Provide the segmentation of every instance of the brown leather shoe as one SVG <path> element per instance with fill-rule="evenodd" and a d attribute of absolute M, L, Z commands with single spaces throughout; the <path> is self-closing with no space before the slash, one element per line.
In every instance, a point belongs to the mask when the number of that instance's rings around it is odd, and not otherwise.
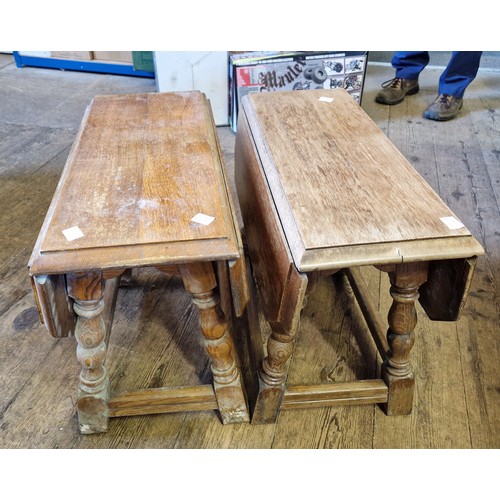
<path fill-rule="evenodd" d="M 402 102 L 406 95 L 412 95 L 417 93 L 419 89 L 418 79 L 412 80 L 404 79 L 396 77 L 381 84 L 382 90 L 377 95 L 375 99 L 376 102 L 384 104 L 393 105 Z"/>
<path fill-rule="evenodd" d="M 450 120 L 456 117 L 463 104 L 463 98 L 458 98 L 445 94 L 441 94 L 436 99 L 423 113 L 424 118 L 439 121 L 445 121 Z"/>

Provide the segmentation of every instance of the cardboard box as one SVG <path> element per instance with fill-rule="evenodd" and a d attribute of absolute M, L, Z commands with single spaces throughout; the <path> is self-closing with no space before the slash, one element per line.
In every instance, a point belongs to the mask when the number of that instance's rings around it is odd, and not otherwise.
<path fill-rule="evenodd" d="M 132 51 L 94 51 L 93 53 L 95 61 L 96 60 L 113 62 L 126 63 L 133 63 Z"/>
<path fill-rule="evenodd" d="M 93 60 L 93 51 L 51 51 L 50 56 L 53 58 L 65 59 L 84 60 Z"/>
<path fill-rule="evenodd" d="M 344 88 L 357 102 L 361 103 L 368 53 L 367 51 L 349 52 L 259 52 L 231 53 L 229 64 L 229 122 L 233 131 L 236 131 L 239 105 L 243 96 L 251 92 L 267 92 L 289 90 L 295 90 Z"/>
<path fill-rule="evenodd" d="M 229 56 L 227 51 L 155 51 L 154 56 L 156 84 L 158 92 L 198 90 L 205 93 L 210 102 L 216 125 L 228 126 L 228 62 Z"/>

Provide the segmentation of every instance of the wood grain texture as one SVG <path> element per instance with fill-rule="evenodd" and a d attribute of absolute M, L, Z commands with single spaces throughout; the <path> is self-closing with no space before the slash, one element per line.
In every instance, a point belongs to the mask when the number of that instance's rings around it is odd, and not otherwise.
<path fill-rule="evenodd" d="M 387 135 L 486 249 L 485 255 L 478 259 L 468 299 L 460 320 L 455 323 L 430 322 L 420 309 L 418 332 L 412 355 L 414 365 L 418 367 L 414 413 L 407 417 L 392 417 L 388 420 L 377 414 L 374 446 L 385 448 L 429 448 L 464 448 L 489 447 L 500 438 L 500 394 L 497 390 L 500 372 L 497 361 L 500 351 L 499 336 L 491 333 L 497 332 L 500 319 L 497 300 L 499 270 L 498 199 L 494 193 L 498 186 L 492 168 L 499 160 L 494 151 L 500 149 L 498 110 L 498 97 L 490 87 L 492 74 L 469 88 L 460 118 L 444 125 L 422 119 L 422 111 L 434 98 L 434 85 L 398 106 L 387 108 L 376 104 L 370 99 L 365 100 L 365 109 L 381 126 Z M 380 294 L 382 308 L 388 306 L 386 292 Z M 437 70 L 428 74 L 437 81 Z"/>
<path fill-rule="evenodd" d="M 185 411 L 191 411 L 214 410 L 218 408 L 217 401 L 212 385 L 201 385 L 197 386 L 175 388 L 173 387 L 151 388 L 134 391 L 129 391 L 112 396 L 108 403 L 110 417 L 115 417 L 137 415 L 145 415 Z"/>
<path fill-rule="evenodd" d="M 252 422 L 267 423 L 276 421 L 286 393 L 286 382 L 303 301 L 290 285 L 305 277 L 317 282 L 318 272 L 334 271 L 357 264 L 380 266 L 390 273 L 394 302 L 388 313 L 389 330 L 385 341 L 377 312 L 350 273 L 351 283 L 383 360 L 382 375 L 388 387 L 386 411 L 390 415 L 409 414 L 413 405 L 414 379 L 410 358 L 417 318 L 414 304 L 418 297 L 418 289 L 427 279 L 428 260 L 455 258 L 454 269 L 460 268 L 463 261 L 458 256 L 473 257 L 484 250 L 464 226 L 452 230 L 440 219 L 445 216 L 458 221 L 441 199 L 345 91 L 280 93 L 270 96 L 248 95 L 245 99 L 238 127 L 235 158 L 236 180 L 249 251 L 259 292 L 263 296 L 264 314 L 272 330 L 267 342 L 267 353 L 259 373 L 259 387 Z M 456 280 L 445 273 L 434 273 L 430 290 L 436 289 L 446 313 L 433 315 L 434 319 L 450 315 L 448 303 L 457 309 L 462 309 L 470 281 L 470 274 Z M 312 389 L 311 399 L 303 404 L 315 403 L 316 395 Z M 447 267 L 438 261 L 436 268 Z M 338 400 L 350 401 L 346 396 Z"/>
<path fill-rule="evenodd" d="M 210 109 L 204 94 L 199 92 L 96 96 L 87 110 L 69 156 L 30 262 L 34 273 L 41 273 L 41 267 L 49 273 L 88 269 L 118 267 L 160 264 L 179 261 L 183 259 L 200 260 L 237 257 L 241 245 L 233 217 L 233 209 L 222 164 Z M 67 240 L 62 231 L 75 226 L 81 230 L 83 237 Z M 199 224 L 191 220 L 198 212 L 215 218 L 209 225 Z"/>
<path fill-rule="evenodd" d="M 371 333 L 374 341 L 377 346 L 380 356 L 384 359 L 389 349 L 386 336 L 386 323 L 382 321 L 378 310 L 363 279 L 361 271 L 355 268 L 346 269 L 346 276 L 352 289 L 364 318 Z"/>
<path fill-rule="evenodd" d="M 252 262 L 252 269 L 258 283 L 260 298 L 267 321 L 278 323 L 286 323 L 285 328 L 290 328 L 293 313 L 284 309 L 287 305 L 286 299 L 294 290 L 294 283 L 290 276 L 297 273 L 279 219 L 264 173 L 258 160 L 258 155 L 244 114 L 240 115 L 235 147 L 235 162 L 236 166 L 235 179 L 239 201 L 244 220 L 245 236 L 248 243 Z M 292 308 L 301 306 L 294 303 Z M 307 279 L 304 274 L 301 279 Z"/>
<path fill-rule="evenodd" d="M 331 406 L 349 404 L 365 404 L 386 403 L 388 391 L 384 382 L 380 380 L 367 380 L 365 381 L 343 382 L 344 383 L 288 386 L 286 390 L 283 399 L 283 409 L 304 408 L 311 408 L 319 406 Z"/>
<path fill-rule="evenodd" d="M 457 321 L 460 317 L 465 305 L 470 288 L 476 266 L 477 258 L 471 258 L 467 259 L 453 259 L 442 261 L 431 262 L 429 266 L 429 274 L 427 282 L 419 289 L 419 300 L 429 318 L 433 320 L 442 321 Z"/>
<path fill-rule="evenodd" d="M 327 248 L 345 249 L 342 259 L 349 255 L 351 246 L 394 243 L 418 240 L 426 240 L 428 249 L 443 247 L 443 240 L 464 235 L 472 239 L 467 228 L 449 229 L 440 219 L 454 214 L 366 114 L 345 91 L 339 89 L 330 91 L 283 92 L 266 94 L 251 94 L 243 100 L 243 105 L 274 200 L 296 264 L 301 271 L 303 260 L 308 253 Z M 377 246 L 368 248 L 372 258 L 377 258 Z M 392 245 L 393 252 L 397 254 L 397 245 Z M 331 102 L 322 101 L 323 96 L 329 98 Z"/>
<path fill-rule="evenodd" d="M 73 310 L 72 301 L 67 293 L 65 275 L 42 275 L 31 278 L 36 303 L 41 321 L 53 337 L 68 337 L 73 336 L 76 323 L 76 316 Z"/>
<path fill-rule="evenodd" d="M 307 304 L 302 311 L 301 321 L 287 382 L 288 388 L 307 385 L 309 386 L 337 384 L 341 387 L 356 380 L 376 378 L 378 361 L 375 347 L 361 315 L 357 310 L 356 300 L 346 293 L 343 276 L 338 274 L 320 279 L 318 285 L 308 298 Z M 360 448 L 371 447 L 372 438 L 367 430 L 373 427 L 375 414 L 383 412 L 374 405 L 344 405 L 338 406 L 326 406 L 290 409 L 280 412 L 277 423 L 273 448 Z"/>
<path fill-rule="evenodd" d="M 241 316 L 248 300 L 244 262 L 240 257 L 242 246 L 217 135 L 208 102 L 201 92 L 97 96 L 87 109 L 29 263 L 30 273 L 36 284 L 40 280 L 38 273 L 52 273 L 48 283 L 55 286 L 34 289 L 39 311 L 54 336 L 69 336 L 75 318 L 69 313 L 59 321 L 65 305 L 62 295 L 67 294 L 78 317 L 76 323 L 77 357 L 82 366 L 77 405 L 80 431 L 85 434 L 108 431 L 108 405 L 110 383 L 104 363 L 120 275 L 134 267 L 153 266 L 166 272 L 179 272 L 199 311 L 200 325 L 211 364 L 215 400 L 224 423 L 249 421 L 248 410 L 228 321 L 218 304 L 217 285 L 213 265 L 231 259 L 237 313 Z M 138 398 L 130 415 L 171 411 L 207 409 L 207 403 L 185 404 L 184 396 L 170 395 L 159 402 L 155 390 L 128 392 L 128 404 Z M 66 237 L 63 228 L 76 227 L 83 233 L 75 239 Z M 213 219 L 206 223 L 191 220 L 196 215 L 209 216 Z M 114 286 L 112 296 L 105 296 L 106 281 Z M 192 391 L 194 387 L 187 387 L 180 392 Z"/>
<path fill-rule="evenodd" d="M 411 413 L 413 408 L 414 378 L 413 369 L 410 360 L 410 353 L 415 341 L 414 331 L 417 324 L 417 315 L 415 303 L 418 298 L 419 287 L 427 280 L 428 272 L 428 263 L 423 262 L 396 265 L 388 274 L 391 284 L 390 291 L 393 301 L 388 313 L 389 328 L 387 332 L 387 341 L 389 345 L 389 350 L 382 366 L 382 375 L 389 388 L 389 395 L 387 404 L 385 408 L 388 415 L 403 415 Z"/>
<path fill-rule="evenodd" d="M 459 322 L 431 322 L 417 303 L 419 320 L 411 359 L 416 372 L 415 406 L 412 415 L 388 417 L 375 405 L 338 406 L 283 411 L 276 424 L 222 426 L 214 411 L 188 412 L 111 419 L 107 434 L 80 436 L 75 416 L 75 387 L 80 367 L 74 354 L 75 340 L 52 338 L 38 321 L 36 307 L 25 267 L 76 132 L 67 126 L 68 121 L 77 126 L 85 105 L 75 111 L 75 105 L 97 92 L 120 92 L 155 87 L 149 79 L 63 72 L 17 69 L 12 62 L 6 71 L 1 69 L 3 104 L 16 113 L 15 125 L 0 112 L 0 447 L 26 449 L 164 449 L 256 449 L 258 455 L 267 455 L 266 450 L 359 448 L 454 449 L 498 449 L 500 445 L 500 349 L 499 321 L 500 257 L 499 213 L 500 165 L 499 73 L 481 72 L 468 90 L 459 119 L 435 124 L 421 117 L 423 109 L 434 99 L 439 69 L 426 69 L 421 91 L 397 106 L 381 106 L 373 100 L 382 82 L 394 76 L 391 67 L 368 66 L 362 107 L 486 248 L 486 255 L 478 260 L 468 299 Z M 179 279 L 146 268 L 137 270 L 130 285 L 120 290 L 106 364 L 115 390 L 210 382 L 210 371 L 201 336 L 196 334 L 197 314 Z M 374 347 L 372 357 L 359 355 L 361 337 L 371 338 L 356 303 L 334 279 L 321 281 L 304 310 L 289 377 L 290 385 L 377 376 Z M 360 268 L 377 308 L 384 317 L 391 302 L 388 276 L 372 267 Z M 467 465 L 475 491 L 489 494 L 495 490 L 494 462 L 478 460 Z M 234 135 L 227 126 L 217 129 L 231 175 Z M 54 95 L 53 88 L 68 96 L 62 105 L 40 106 L 45 96 Z M 35 112 L 28 115 L 32 125 L 23 125 L 23 111 L 30 107 Z M 196 466 L 185 468 L 196 475 Z"/>
<path fill-rule="evenodd" d="M 74 300 L 73 308 L 78 317 L 75 330 L 75 337 L 77 341 L 76 356 L 82 367 L 79 378 L 77 407 L 80 432 L 87 434 L 107 431 L 108 421 L 107 401 L 109 394 L 109 379 L 104 363 L 107 349 L 106 340 L 106 323 L 102 314 L 106 306 L 104 300 L 104 283 L 101 272 L 77 273 L 67 276 L 68 293 Z"/>
<path fill-rule="evenodd" d="M 249 415 L 245 392 L 242 379 L 238 365 L 230 324 L 219 304 L 219 298 L 214 293 L 218 283 L 211 262 L 202 263 L 186 264 L 180 266 L 181 276 L 186 290 L 191 293 L 193 302 L 199 311 L 199 318 L 200 330 L 203 335 L 207 353 L 210 357 L 214 389 L 223 423 L 249 422 Z"/>
<path fill-rule="evenodd" d="M 226 237 L 226 233 L 224 204 L 217 189 L 217 174 L 213 166 L 218 156 L 209 140 L 206 119 L 208 115 L 204 96 L 200 93 L 170 93 L 127 96 L 95 97 L 83 126 L 83 131 L 74 151 L 70 168 L 65 175 L 59 198 L 44 242 L 41 247 L 41 252 L 89 248 Z M 86 236 L 68 243 L 61 230 L 77 225 Z M 207 226 L 192 223 L 191 218 L 199 212 L 215 217 L 214 222 Z M 200 179 L 197 183 L 184 181 L 193 178 Z M 76 201 L 75 210 L 66 210 Z"/>

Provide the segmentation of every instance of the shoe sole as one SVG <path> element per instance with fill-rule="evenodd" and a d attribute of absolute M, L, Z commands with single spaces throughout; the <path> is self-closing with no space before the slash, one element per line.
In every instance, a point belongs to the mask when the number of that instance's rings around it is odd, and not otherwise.
<path fill-rule="evenodd" d="M 424 113 L 423 117 L 430 120 L 437 121 L 448 121 L 454 118 L 458 115 L 458 112 L 454 114 L 449 116 L 443 117 L 436 115 L 435 116 L 427 115 Z"/>
<path fill-rule="evenodd" d="M 419 85 L 417 84 L 416 86 L 408 90 L 399 100 L 391 101 L 380 99 L 379 99 L 377 95 L 375 101 L 382 104 L 393 105 L 397 104 L 403 101 L 406 96 L 414 95 L 415 94 L 419 92 Z"/>
<path fill-rule="evenodd" d="M 423 113 L 423 117 L 430 120 L 439 121 L 448 121 L 456 117 L 461 109 L 462 109 L 463 103 L 463 101 L 460 105 L 458 110 L 454 114 L 446 116 L 439 116 L 437 113 L 436 115 L 426 114 L 426 112 Z"/>

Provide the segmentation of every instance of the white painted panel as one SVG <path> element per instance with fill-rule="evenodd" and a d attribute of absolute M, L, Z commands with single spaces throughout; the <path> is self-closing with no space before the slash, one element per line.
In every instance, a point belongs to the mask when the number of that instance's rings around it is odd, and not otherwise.
<path fill-rule="evenodd" d="M 19 54 L 23 56 L 43 57 L 49 57 L 51 56 L 51 52 L 49 51 L 20 51 Z"/>
<path fill-rule="evenodd" d="M 156 84 L 158 92 L 198 90 L 204 93 L 210 101 L 216 125 L 228 125 L 228 51 L 155 51 L 154 56 Z"/>

